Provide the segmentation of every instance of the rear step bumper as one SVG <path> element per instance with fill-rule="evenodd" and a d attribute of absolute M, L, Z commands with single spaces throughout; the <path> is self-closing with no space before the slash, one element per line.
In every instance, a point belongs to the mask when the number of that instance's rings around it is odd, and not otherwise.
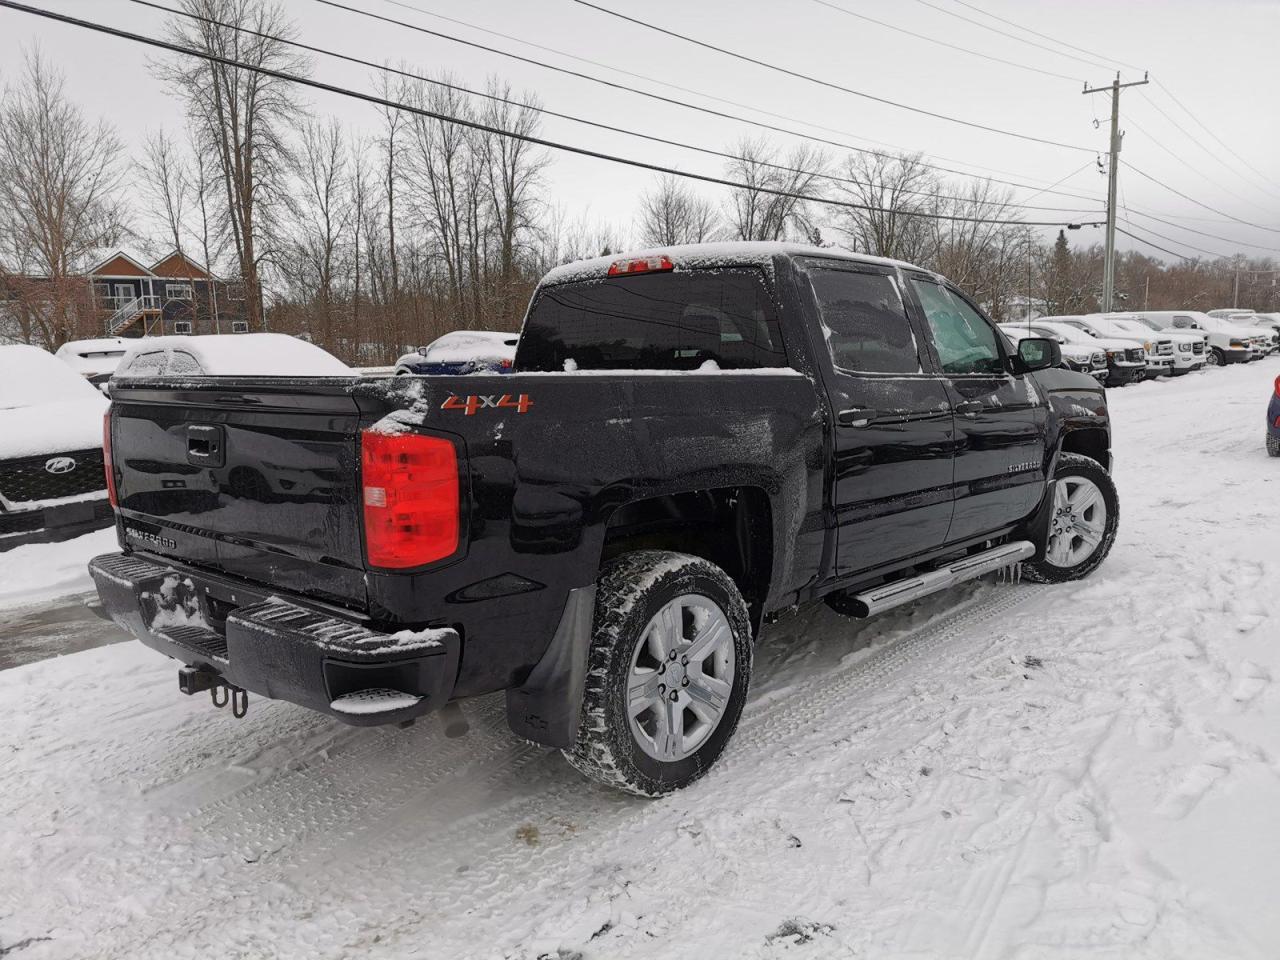
<path fill-rule="evenodd" d="M 372 630 L 355 618 L 317 610 L 242 584 L 134 554 L 113 553 L 96 557 L 89 566 L 107 615 L 146 645 L 229 684 L 268 698 L 290 701 L 358 726 L 408 721 L 443 706 L 451 698 L 461 647 L 457 631 L 446 627 L 388 633 Z"/>

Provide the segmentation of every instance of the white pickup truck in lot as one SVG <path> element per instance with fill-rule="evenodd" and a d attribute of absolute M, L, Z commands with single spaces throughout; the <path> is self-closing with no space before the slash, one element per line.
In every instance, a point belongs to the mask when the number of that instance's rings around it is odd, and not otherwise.
<path fill-rule="evenodd" d="M 1144 336 L 1149 355 L 1153 345 L 1160 357 L 1171 357 L 1173 361 L 1169 374 L 1178 377 L 1206 367 L 1209 341 L 1205 332 L 1195 331 L 1162 330 L 1153 323 L 1145 320 L 1139 314 L 1125 313 L 1104 314 L 1090 315 L 1087 320 L 1115 336 Z"/>
<path fill-rule="evenodd" d="M 1176 350 L 1172 339 L 1152 332 L 1143 325 L 1129 325 L 1100 314 L 1091 314 L 1080 317 L 1065 318 L 1061 321 L 1077 328 L 1097 338 L 1110 338 L 1134 340 L 1142 345 L 1146 364 L 1145 379 L 1154 379 L 1161 376 L 1170 376 L 1174 371 Z"/>
<path fill-rule="evenodd" d="M 1200 331 L 1207 335 L 1209 352 L 1206 359 L 1209 366 L 1221 366 L 1233 363 L 1242 363 L 1262 356 L 1266 348 L 1261 334 L 1256 329 L 1240 327 L 1225 320 L 1198 311 L 1139 311 L 1132 315 L 1154 322 L 1161 330 Z"/>

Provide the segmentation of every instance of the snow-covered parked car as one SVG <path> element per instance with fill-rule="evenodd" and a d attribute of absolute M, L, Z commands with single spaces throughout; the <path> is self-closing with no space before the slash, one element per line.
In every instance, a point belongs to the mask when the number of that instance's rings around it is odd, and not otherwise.
<path fill-rule="evenodd" d="M 1098 338 L 1077 327 L 1062 321 L 1082 319 L 1078 316 L 1044 318 L 1033 321 L 1029 328 L 1035 336 L 1053 338 L 1062 343 L 1086 346 L 1093 350 L 1101 349 L 1105 353 L 1108 369 L 1105 385 L 1109 387 L 1121 386 L 1144 379 L 1147 368 L 1145 351 L 1142 342 L 1132 338 Z"/>
<path fill-rule="evenodd" d="M 1074 327 L 1098 339 L 1109 338 L 1134 341 L 1142 345 L 1146 367 L 1143 379 L 1153 379 L 1171 374 L 1174 366 L 1173 355 L 1175 351 L 1172 341 L 1164 338 L 1156 339 L 1145 326 L 1125 327 L 1107 318 L 1094 314 L 1079 317 L 1057 318 L 1061 322 Z"/>
<path fill-rule="evenodd" d="M 1100 346 L 1096 347 L 1080 343 L 1071 343 L 1059 336 L 1051 338 L 1059 342 L 1063 368 L 1089 374 L 1101 382 L 1105 382 L 1108 376 L 1108 367 L 1106 351 Z M 1010 322 L 1000 324 L 1000 329 L 1016 346 L 1021 340 L 1043 336 L 1024 323 Z"/>
<path fill-rule="evenodd" d="M 1127 323 L 1136 324 L 1163 337 L 1170 337 L 1176 346 L 1174 376 L 1201 369 L 1210 365 L 1211 352 L 1208 333 L 1200 330 L 1167 328 L 1161 327 L 1161 322 L 1139 313 L 1127 313 L 1121 318 Z"/>
<path fill-rule="evenodd" d="M 138 341 L 117 337 L 70 341 L 64 344 L 56 351 L 55 355 L 88 380 L 92 385 L 97 386 L 107 382 L 127 352 Z"/>
<path fill-rule="evenodd" d="M 1207 362 L 1209 366 L 1222 366 L 1232 363 L 1240 363 L 1259 358 L 1266 352 L 1265 334 L 1254 328 L 1241 326 L 1225 319 L 1196 311 L 1142 311 L 1140 316 L 1150 319 L 1165 329 L 1202 331 L 1208 336 L 1209 352 Z"/>
<path fill-rule="evenodd" d="M 274 333 L 153 337 L 136 340 L 117 368 L 112 380 L 160 376 L 352 376 L 354 370 L 317 345 L 289 335 Z"/>
<path fill-rule="evenodd" d="M 65 540 L 91 530 L 111 525 L 113 517 L 106 490 L 102 448 L 103 419 L 109 405 L 105 397 L 81 375 L 49 353 L 31 345 L 0 346 L 0 551 L 23 543 Z"/>
<path fill-rule="evenodd" d="M 1207 335 L 1199 331 L 1161 330 L 1135 313 L 1113 313 L 1108 315 L 1092 314 L 1085 319 L 1103 333 L 1119 337 L 1131 336 L 1144 338 L 1144 345 L 1147 349 L 1149 368 L 1154 355 L 1166 368 L 1161 371 L 1161 375 L 1181 376 L 1201 369 L 1206 365 Z"/>
<path fill-rule="evenodd" d="M 395 368 L 395 375 L 456 375 L 474 373 L 494 373 L 503 374 L 511 372 L 518 342 L 518 334 L 506 332 L 463 330 L 445 334 L 426 346 L 400 357 Z"/>

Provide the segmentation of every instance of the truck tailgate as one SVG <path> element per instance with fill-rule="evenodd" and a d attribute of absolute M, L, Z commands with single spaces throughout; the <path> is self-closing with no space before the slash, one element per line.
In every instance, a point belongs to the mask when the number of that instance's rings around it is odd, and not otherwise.
<path fill-rule="evenodd" d="M 350 379 L 271 379 L 210 378 L 184 381 L 128 381 L 112 383 L 112 445 L 123 534 L 130 546 L 293 592 L 301 592 L 357 609 L 366 606 L 361 531 L 358 436 L 360 413 L 348 390 Z"/>

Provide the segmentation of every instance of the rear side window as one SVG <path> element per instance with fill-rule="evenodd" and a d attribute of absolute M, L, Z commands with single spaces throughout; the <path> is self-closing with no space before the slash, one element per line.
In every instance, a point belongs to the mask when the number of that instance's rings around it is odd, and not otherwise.
<path fill-rule="evenodd" d="M 787 366 L 776 315 L 759 270 L 730 269 L 655 273 L 562 284 L 543 288 L 533 302 L 520 337 L 515 366 L 517 371 L 554 372 L 569 370 L 696 370 L 711 360 L 719 369 L 736 370 Z"/>
<path fill-rule="evenodd" d="M 817 267 L 809 271 L 832 361 L 840 369 L 855 372 L 886 373 L 919 373 L 921 368 L 917 345 L 908 321 L 903 300 L 893 276 L 841 269 Z"/>

